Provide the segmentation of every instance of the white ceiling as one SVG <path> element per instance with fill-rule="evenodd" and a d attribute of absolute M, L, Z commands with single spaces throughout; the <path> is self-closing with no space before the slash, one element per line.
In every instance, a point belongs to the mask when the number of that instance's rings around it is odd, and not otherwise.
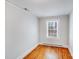
<path fill-rule="evenodd" d="M 50 16 L 63 15 L 68 14 L 72 11 L 73 7 L 73 0 L 8 0 L 11 2 L 23 8 L 27 8 L 30 9 L 33 14 L 37 16 Z"/>

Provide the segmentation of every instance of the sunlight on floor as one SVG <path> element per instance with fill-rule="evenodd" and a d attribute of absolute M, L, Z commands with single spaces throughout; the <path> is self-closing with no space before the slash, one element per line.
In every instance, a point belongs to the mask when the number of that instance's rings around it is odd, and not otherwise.
<path fill-rule="evenodd" d="M 55 52 L 51 53 L 52 52 L 46 52 L 46 59 L 58 59 L 58 57 L 56 53 Z"/>

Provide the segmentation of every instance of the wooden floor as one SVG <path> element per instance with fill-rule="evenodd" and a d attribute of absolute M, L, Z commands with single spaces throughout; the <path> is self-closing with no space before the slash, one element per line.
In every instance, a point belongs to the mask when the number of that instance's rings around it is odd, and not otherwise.
<path fill-rule="evenodd" d="M 66 48 L 58 47 L 50 46 L 40 45 L 35 49 L 28 55 L 23 58 L 24 59 L 72 59 L 71 55 L 70 54 L 68 49 Z"/>

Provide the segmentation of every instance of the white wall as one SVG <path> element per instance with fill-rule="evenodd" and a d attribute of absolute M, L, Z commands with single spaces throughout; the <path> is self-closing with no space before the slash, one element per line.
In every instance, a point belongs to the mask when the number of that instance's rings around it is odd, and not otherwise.
<path fill-rule="evenodd" d="M 69 46 L 68 45 L 69 34 L 68 36 L 69 32 L 69 16 L 65 15 L 67 16 L 62 15 L 64 16 L 54 17 L 45 17 L 47 18 L 43 17 L 39 18 L 40 22 L 39 25 L 40 23 L 39 27 L 40 25 L 40 42 L 50 44 L 61 45 L 65 47 Z M 46 22 L 49 20 L 56 20 L 57 19 L 59 23 L 58 24 L 58 31 L 59 37 L 57 38 L 47 38 L 47 31 Z"/>
<path fill-rule="evenodd" d="M 73 55 L 73 14 L 72 11 L 70 15 L 69 28 L 69 48 L 72 55 Z"/>
<path fill-rule="evenodd" d="M 5 28 L 6 33 L 5 34 L 6 38 L 5 36 L 6 42 L 5 41 L 6 45 L 6 59 L 17 59 L 18 57 L 19 56 L 23 54 L 23 53 L 27 51 L 36 44 L 37 44 L 38 40 L 38 20 L 36 19 L 37 18 L 31 15 L 27 15 L 27 13 L 24 13 L 26 12 L 22 10 L 7 2 L 6 3 L 6 18 L 5 22 L 6 26 L 5 24 L 6 30 Z"/>

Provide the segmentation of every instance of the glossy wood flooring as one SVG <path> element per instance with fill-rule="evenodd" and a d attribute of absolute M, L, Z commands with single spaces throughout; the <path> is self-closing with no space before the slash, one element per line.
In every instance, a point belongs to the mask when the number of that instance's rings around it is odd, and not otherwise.
<path fill-rule="evenodd" d="M 59 47 L 49 46 L 44 45 L 40 45 L 38 46 L 37 47 L 37 48 L 33 50 L 30 54 L 24 57 L 23 59 L 72 59 L 71 55 L 70 54 L 68 49 L 66 48 Z"/>

